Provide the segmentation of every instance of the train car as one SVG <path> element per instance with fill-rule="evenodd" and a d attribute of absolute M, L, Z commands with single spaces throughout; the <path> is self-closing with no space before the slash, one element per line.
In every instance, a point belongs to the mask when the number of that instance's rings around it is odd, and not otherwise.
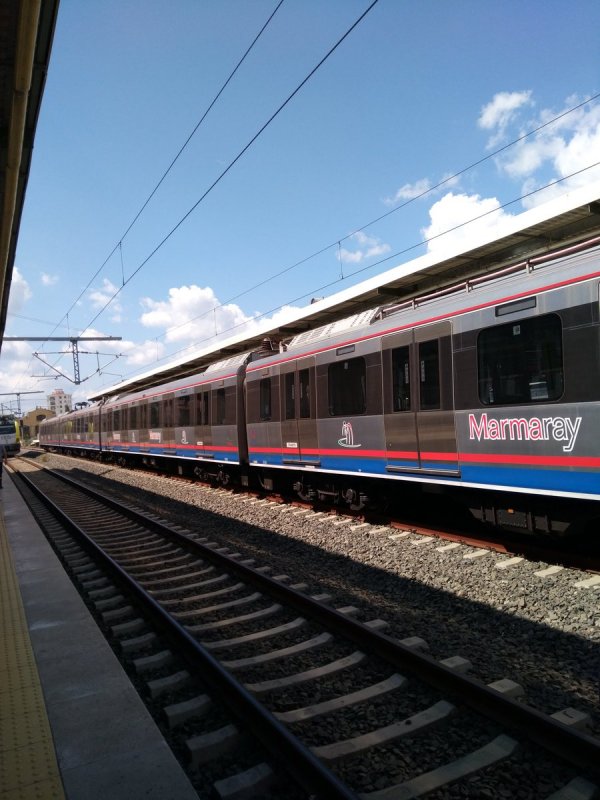
<path fill-rule="evenodd" d="M 21 447 L 20 424 L 18 419 L 12 414 L 0 415 L 0 442 L 4 445 L 7 456 L 11 456 L 20 452 Z"/>
<path fill-rule="evenodd" d="M 295 489 L 305 499 L 334 497 L 358 509 L 383 496 L 401 496 L 400 482 L 413 484 L 420 492 L 462 489 L 460 497 L 481 519 L 513 527 L 555 532 L 565 529 L 573 511 L 573 500 L 584 515 L 597 516 L 600 497 L 600 410 L 599 239 L 559 252 L 531 259 L 406 303 L 384 307 L 294 337 L 282 352 L 247 367 L 249 462 L 270 486 L 277 470 L 295 470 Z"/>
<path fill-rule="evenodd" d="M 201 373 L 136 393 L 117 395 L 96 408 L 100 421 L 91 438 L 85 439 L 77 413 L 41 423 L 40 442 L 65 450 L 92 448 L 105 457 L 173 467 L 224 484 L 232 480 L 295 491 L 301 498 L 345 504 L 356 510 L 391 503 L 421 503 L 433 494 L 442 495 L 483 521 L 516 529 L 548 533 L 580 530 L 600 517 L 600 245 L 599 237 L 481 274 L 405 302 L 379 306 L 286 339 L 209 364 Z"/>
<path fill-rule="evenodd" d="M 215 480 L 224 485 L 240 474 L 240 465 L 247 465 L 247 449 L 243 390 L 244 366 L 251 353 L 245 353 L 213 364 L 200 374 L 159 386 L 152 390 L 112 398 L 102 408 L 102 449 L 104 454 L 124 463 L 138 461 L 146 465 L 166 467 L 170 461 L 181 472 L 190 469 L 199 477 Z"/>
<path fill-rule="evenodd" d="M 100 403 L 94 403 L 82 408 L 66 412 L 62 414 L 45 420 L 40 424 L 39 435 L 39 443 L 42 448 L 60 450 L 68 454 L 84 455 L 90 457 L 97 457 L 100 453 Z"/>

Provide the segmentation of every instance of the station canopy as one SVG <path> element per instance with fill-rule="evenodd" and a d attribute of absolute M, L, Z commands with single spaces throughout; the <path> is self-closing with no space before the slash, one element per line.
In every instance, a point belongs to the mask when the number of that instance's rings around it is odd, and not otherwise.
<path fill-rule="evenodd" d="M 0 349 L 5 329 L 9 295 L 21 218 L 33 149 L 34 139 L 49 61 L 58 7 L 58 0 L 0 0 L 0 275 Z"/>

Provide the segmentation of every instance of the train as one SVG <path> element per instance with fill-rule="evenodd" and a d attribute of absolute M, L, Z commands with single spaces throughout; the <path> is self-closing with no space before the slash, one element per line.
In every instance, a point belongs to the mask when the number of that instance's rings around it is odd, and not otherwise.
<path fill-rule="evenodd" d="M 600 516 L 600 236 L 521 260 L 407 300 L 378 305 L 330 323 L 216 360 L 194 374 L 138 391 L 125 392 L 40 423 L 40 444 L 44 449 L 155 467 L 163 466 L 221 485 L 234 483 L 290 492 L 309 502 L 327 502 L 357 511 L 394 504 L 407 509 L 420 505 L 434 508 L 447 502 L 475 520 L 515 531 L 555 536 L 593 531 Z"/>
<path fill-rule="evenodd" d="M 20 421 L 12 414 L 2 414 L 0 417 L 0 442 L 4 445 L 7 456 L 15 455 L 20 452 L 21 446 L 21 442 Z"/>

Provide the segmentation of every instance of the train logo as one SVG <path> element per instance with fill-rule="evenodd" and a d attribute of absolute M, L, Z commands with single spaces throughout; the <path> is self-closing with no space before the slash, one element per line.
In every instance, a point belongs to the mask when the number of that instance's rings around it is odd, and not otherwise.
<path fill-rule="evenodd" d="M 354 437 L 353 430 L 351 422 L 344 421 L 342 425 L 342 438 L 338 439 L 338 444 L 343 447 L 348 448 L 359 448 L 363 445 L 354 443 Z"/>
<path fill-rule="evenodd" d="M 547 441 L 552 440 L 565 443 L 562 448 L 564 452 L 571 453 L 575 445 L 582 421 L 581 417 L 572 418 L 564 416 L 521 418 L 511 418 L 493 419 L 483 412 L 478 419 L 474 414 L 469 414 L 469 439 L 474 440 L 504 440 Z"/>

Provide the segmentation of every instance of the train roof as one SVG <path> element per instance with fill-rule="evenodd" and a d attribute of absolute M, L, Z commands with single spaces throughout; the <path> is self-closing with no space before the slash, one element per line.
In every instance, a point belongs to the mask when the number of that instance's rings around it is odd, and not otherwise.
<path fill-rule="evenodd" d="M 165 383 L 161 383 L 158 391 L 152 391 L 158 386 L 157 382 L 145 386 L 138 390 L 134 388 L 129 391 L 125 390 L 118 394 L 106 396 L 106 406 L 116 406 L 124 402 L 130 403 L 146 398 L 154 398 L 168 392 L 187 394 L 195 385 L 212 380 L 228 377 L 235 375 L 239 367 L 250 359 L 253 354 L 248 351 L 220 361 L 212 363 L 207 367 L 195 372 Z"/>
<path fill-rule="evenodd" d="M 464 249 L 464 243 L 449 242 L 446 251 L 426 254 L 308 306 L 299 313 L 280 324 L 266 323 L 258 327 L 255 332 L 221 341 L 190 356 L 129 379 L 93 395 L 91 399 L 107 398 L 127 392 L 139 392 L 162 383 L 174 381 L 203 371 L 211 364 L 230 359 L 244 359 L 249 350 L 261 348 L 265 338 L 278 343 L 328 325 L 347 325 L 349 320 L 363 324 L 365 316 L 376 313 L 380 306 L 411 299 L 417 295 L 438 290 L 452 283 L 496 270 L 516 260 L 545 253 L 565 245 L 574 243 L 600 232 L 600 180 L 574 190 L 506 221 L 503 236 L 494 238 L 487 234 L 475 235 L 469 249 Z"/>

